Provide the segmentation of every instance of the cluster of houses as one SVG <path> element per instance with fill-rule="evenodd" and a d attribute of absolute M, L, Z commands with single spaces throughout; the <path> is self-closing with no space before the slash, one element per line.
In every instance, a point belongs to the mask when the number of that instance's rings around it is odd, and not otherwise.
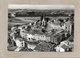
<path fill-rule="evenodd" d="M 27 25 L 23 25 L 16 27 L 12 27 L 11 29 L 11 33 L 9 34 L 10 38 L 10 39 L 14 41 L 17 47 L 14 51 L 19 51 L 26 46 L 25 42 L 26 43 L 27 41 L 27 46 L 28 45 L 30 45 L 28 42 L 36 42 L 41 41 L 45 42 L 46 40 L 47 44 L 49 42 L 53 42 L 51 43 L 57 44 L 58 43 L 59 44 L 60 43 L 63 38 L 64 40 L 63 36 L 63 34 L 66 39 L 68 37 L 68 33 L 70 36 L 72 33 L 72 24 L 70 20 L 64 19 L 63 21 L 55 20 L 51 21 L 48 17 L 46 20 L 46 18 L 42 16 L 41 18 L 42 19 L 32 23 L 30 23 Z M 41 33 L 43 34 L 39 34 L 39 32 Z M 29 46 L 26 47 L 30 48 L 29 47 Z M 63 51 L 66 49 L 62 50 Z M 57 47 L 56 48 L 57 50 Z"/>

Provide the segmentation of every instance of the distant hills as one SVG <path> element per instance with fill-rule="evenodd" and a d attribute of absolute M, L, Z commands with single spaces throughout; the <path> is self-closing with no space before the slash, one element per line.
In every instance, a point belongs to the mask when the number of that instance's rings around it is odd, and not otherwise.
<path fill-rule="evenodd" d="M 15 14 L 17 17 L 21 16 L 19 17 L 23 16 L 21 17 L 30 16 L 43 16 L 41 15 L 50 16 L 68 16 L 69 15 L 74 16 L 74 10 L 70 10 L 58 9 L 51 9 L 47 10 L 49 9 L 45 10 L 39 10 L 35 9 L 37 10 L 33 9 L 8 9 L 8 12 L 11 13 L 17 13 Z"/>

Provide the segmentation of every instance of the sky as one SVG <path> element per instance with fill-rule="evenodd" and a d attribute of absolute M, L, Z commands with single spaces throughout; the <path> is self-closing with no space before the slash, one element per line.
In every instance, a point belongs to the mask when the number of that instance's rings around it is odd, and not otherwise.
<path fill-rule="evenodd" d="M 9 4 L 8 7 L 8 9 L 43 9 L 41 10 L 46 9 L 74 9 L 74 5 L 33 5 L 29 4 L 31 5 L 27 4 Z"/>

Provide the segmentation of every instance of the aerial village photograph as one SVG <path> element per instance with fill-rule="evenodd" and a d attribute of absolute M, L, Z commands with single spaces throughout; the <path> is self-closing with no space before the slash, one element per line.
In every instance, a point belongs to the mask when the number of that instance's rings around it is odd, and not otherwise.
<path fill-rule="evenodd" d="M 16 4 L 9 4 L 8 7 L 8 32 L 7 45 L 8 43 L 7 50 L 9 51 L 13 51 L 22 52 L 20 51 L 27 52 L 73 52 L 74 50 L 74 6 L 72 5 L 31 5 L 23 4 L 25 5 L 21 4 L 22 5 L 18 4 L 20 5 Z"/>

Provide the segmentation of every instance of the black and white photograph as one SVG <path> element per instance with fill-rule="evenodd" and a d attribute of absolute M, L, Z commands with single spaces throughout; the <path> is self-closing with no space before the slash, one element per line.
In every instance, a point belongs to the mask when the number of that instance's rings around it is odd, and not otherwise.
<path fill-rule="evenodd" d="M 74 14 L 75 16 L 74 11 L 75 13 L 74 9 L 74 5 L 35 5 L 19 4 L 9 4 L 8 7 L 8 32 L 7 45 L 8 43 L 7 50 L 9 51 L 13 51 L 22 52 L 20 51 L 27 52 L 73 52 L 74 50 Z"/>

